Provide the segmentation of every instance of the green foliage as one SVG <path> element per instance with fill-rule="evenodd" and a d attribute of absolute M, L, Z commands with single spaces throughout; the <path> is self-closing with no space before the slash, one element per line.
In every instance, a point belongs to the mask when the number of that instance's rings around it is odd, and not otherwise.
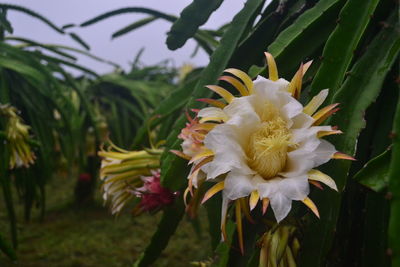
<path fill-rule="evenodd" d="M 288 74 L 298 67 L 298 62 L 301 62 L 305 60 L 315 53 L 326 40 L 333 30 L 336 23 L 338 13 L 344 2 L 340 0 L 323 0 L 316 3 L 316 5 L 300 15 L 296 21 L 280 33 L 268 47 L 268 51 L 275 57 L 281 73 Z M 320 26 L 324 24 L 324 28 Z"/>
<path fill-rule="evenodd" d="M 328 101 L 332 98 L 339 88 L 344 78 L 353 57 L 356 48 L 372 16 L 379 1 L 375 1 L 348 1 L 341 11 L 337 20 L 337 25 L 335 29 L 329 37 L 326 44 L 322 55 L 323 59 L 320 67 L 311 85 L 312 89 L 312 94 L 315 94 L 321 90 L 329 87 L 331 93 Z"/>
<path fill-rule="evenodd" d="M 350 72 L 350 74 L 340 89 L 333 97 L 333 102 L 343 103 L 341 111 L 333 117 L 331 124 L 340 126 L 344 134 L 335 138 L 334 142 L 338 150 L 351 155 L 354 155 L 357 138 L 361 130 L 365 125 L 363 115 L 366 109 L 377 97 L 382 86 L 385 77 L 397 57 L 400 47 L 400 40 L 396 29 L 395 24 L 390 24 L 393 26 L 385 28 L 377 35 L 364 54 L 354 65 Z M 320 204 L 321 216 L 321 220 L 309 228 L 305 241 L 305 249 L 302 255 L 303 263 L 308 266 L 319 266 L 326 258 L 326 254 L 330 247 L 333 236 L 333 230 L 336 224 L 340 205 L 340 195 L 332 194 L 321 194 L 317 200 Z M 349 161 L 337 161 L 329 163 L 326 171 L 334 178 L 339 190 L 343 190 L 345 186 L 350 165 Z M 393 16 L 387 23 L 394 23 Z M 377 53 L 379 49 L 379 56 Z"/>
<path fill-rule="evenodd" d="M 342 135 L 328 137 L 339 151 L 357 157 L 357 162 L 339 160 L 326 165 L 323 171 L 334 179 L 340 192 L 311 190 L 311 197 L 317 204 L 321 219 L 316 220 L 294 203 L 292 213 L 295 217 L 282 223 L 296 224 L 299 236 L 289 242 L 300 241 L 299 266 L 387 266 L 392 259 L 392 266 L 400 265 L 399 221 L 400 213 L 399 159 L 400 155 L 399 132 L 399 102 L 394 119 L 393 115 L 398 95 L 398 66 L 394 66 L 400 50 L 397 4 L 389 0 L 327 0 L 273 1 L 265 6 L 265 0 L 249 0 L 231 22 L 216 30 L 200 28 L 223 1 L 194 0 L 178 17 L 148 8 L 133 7 L 121 8 L 104 13 L 82 23 L 78 27 L 86 27 L 112 17 L 130 13 L 146 14 L 145 18 L 135 21 L 113 33 L 112 38 L 120 37 L 160 19 L 173 24 L 167 38 L 169 48 L 175 50 L 192 37 L 201 48 L 211 55 L 210 62 L 205 68 L 194 70 L 183 78 L 177 79 L 178 70 L 171 68 L 166 61 L 152 67 L 141 67 L 138 54 L 130 72 L 124 73 L 117 64 L 99 58 L 83 50 L 61 45 L 47 44 L 9 35 L 13 30 L 6 16 L 8 10 L 22 12 L 40 20 L 60 34 L 67 34 L 88 51 L 90 45 L 70 30 L 77 26 L 72 23 L 59 27 L 36 12 L 19 6 L 0 3 L 0 103 L 8 103 L 20 110 L 22 119 L 31 127 L 32 137 L 29 141 L 37 157 L 37 163 L 27 170 L 8 170 L 9 152 L 1 147 L 0 181 L 10 224 L 11 242 L 17 247 L 16 215 L 13 196 L 19 197 L 24 205 L 25 220 L 29 220 L 34 204 L 39 205 L 43 217 L 45 209 L 45 187 L 52 175 L 61 169 L 82 172 L 88 170 L 88 157 L 94 157 L 94 151 L 108 135 L 119 146 L 129 149 L 140 149 L 151 146 L 150 139 L 166 144 L 162 157 L 161 181 L 164 187 L 180 192 L 180 196 L 173 205 L 163 210 L 162 218 L 148 246 L 136 261 L 135 266 L 148 266 L 153 264 L 167 246 L 184 216 L 183 190 L 186 186 L 189 169 L 186 161 L 171 153 L 170 149 L 180 149 L 181 140 L 177 138 L 187 119 L 184 113 L 204 106 L 197 98 L 217 97 L 204 86 L 216 83 L 225 68 L 236 67 L 249 72 L 252 77 L 267 72 L 262 53 L 267 50 L 275 57 L 280 77 L 289 78 L 303 61 L 315 60 L 304 79 L 302 100 L 315 95 L 322 89 L 329 88 L 327 103 L 340 103 L 341 110 L 328 122 L 343 131 Z M 251 214 L 257 223 L 253 225 L 244 219 L 244 256 L 237 248 L 239 234 L 228 209 L 227 243 L 220 243 L 221 198 L 213 197 L 206 205 L 212 251 L 211 266 L 257 266 L 260 255 L 260 241 L 263 233 L 272 229 L 269 213 L 263 216 L 255 210 Z M 76 52 L 116 67 L 115 72 L 100 76 L 89 68 L 76 63 Z M 14 260 L 15 255 L 7 239 L 0 235 L 0 249 Z M 78 79 L 67 72 L 64 67 L 71 67 L 83 73 Z M 0 139 L 5 139 L 3 132 L 5 121 L 0 118 Z M 392 140 L 387 138 L 393 123 Z M 206 182 L 201 190 L 205 190 L 210 186 Z M 386 252 L 393 255 L 391 259 L 386 256 Z"/>
<path fill-rule="evenodd" d="M 112 34 L 112 38 L 116 38 L 134 30 L 135 30 L 156 20 L 157 19 L 159 18 L 151 16 L 150 17 L 142 19 L 131 24 L 119 30 Z"/>
<path fill-rule="evenodd" d="M 169 49 L 175 50 L 183 46 L 189 38 L 193 37 L 200 26 L 204 24 L 215 10 L 222 4 L 223 0 L 216 0 L 218 1 L 210 0 L 193 0 L 193 2 L 189 5 L 181 12 L 180 17 L 176 20 L 172 26 L 170 31 L 166 42 Z"/>
<path fill-rule="evenodd" d="M 392 151 L 388 150 L 374 158 L 369 161 L 353 178 L 360 183 L 377 192 L 380 192 L 386 189 L 388 182 L 389 163 L 390 161 L 391 152 Z"/>
<path fill-rule="evenodd" d="M 393 150 L 390 163 L 389 180 L 389 194 L 391 205 L 391 210 L 388 233 L 390 254 L 392 257 L 392 266 L 396 266 L 400 264 L 400 243 L 398 237 L 400 233 L 400 227 L 399 229 L 400 221 L 400 181 L 399 177 L 400 173 L 400 167 L 399 165 L 400 159 L 400 97 L 397 105 L 396 114 L 394 119 L 393 130 Z"/>
<path fill-rule="evenodd" d="M 65 34 L 67 33 L 63 30 L 66 28 L 61 28 L 57 26 L 52 22 L 43 16 L 36 12 L 27 8 L 21 6 L 9 4 L 1 4 L 0 2 L 0 9 L 3 10 L 4 14 L 5 14 L 7 10 L 12 10 L 20 12 L 30 16 L 37 19 L 41 21 L 57 32 L 61 34 Z M 69 33 L 72 39 L 76 41 L 84 47 L 84 48 L 89 49 L 89 47 L 77 34 L 73 33 Z M 10 33 L 13 33 L 11 25 L 5 17 L 5 16 L 0 20 L 2 21 L 1 25 Z"/>
<path fill-rule="evenodd" d="M 130 13 L 142 13 L 147 14 L 152 16 L 133 23 L 113 33 L 112 38 L 116 38 L 131 32 L 139 28 L 157 20 L 158 19 L 162 19 L 172 23 L 173 23 L 178 19 L 175 16 L 161 12 L 152 9 L 137 7 L 128 7 L 126 8 L 122 8 L 108 12 L 102 14 L 95 17 L 80 24 L 80 27 L 86 27 L 94 24 L 106 19 L 123 14 Z M 218 43 L 214 38 L 215 33 L 213 31 L 201 30 L 196 30 L 198 31 L 194 34 L 194 38 L 198 45 L 204 49 L 208 54 L 212 53 L 213 49 Z M 75 26 L 74 24 L 69 24 L 68 28 Z"/>

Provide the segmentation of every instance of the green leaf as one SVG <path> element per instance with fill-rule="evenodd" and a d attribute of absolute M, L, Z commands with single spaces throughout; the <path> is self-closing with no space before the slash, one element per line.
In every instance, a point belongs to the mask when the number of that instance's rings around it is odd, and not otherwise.
<path fill-rule="evenodd" d="M 161 253 L 162 251 L 167 245 L 171 236 L 175 233 L 175 231 L 179 224 L 184 214 L 184 210 L 185 210 L 182 198 L 178 198 L 175 202 L 174 206 L 166 208 L 156 231 L 151 240 L 149 245 L 141 255 L 138 259 L 133 266 L 138 267 L 150 266 L 157 258 Z"/>
<path fill-rule="evenodd" d="M 80 37 L 77 34 L 73 33 L 69 33 L 69 34 L 73 40 L 75 40 L 77 42 L 87 50 L 90 50 L 90 46 Z"/>
<path fill-rule="evenodd" d="M 2 8 L 8 10 L 13 10 L 21 12 L 31 16 L 40 20 L 56 31 L 62 34 L 66 33 L 60 28 L 54 24 L 49 20 L 41 15 L 31 10 L 24 7 L 15 5 L 7 4 L 0 4 L 0 8 Z"/>
<path fill-rule="evenodd" d="M 29 65 L 23 64 L 22 62 L 12 59 L 8 57 L 0 56 L 0 66 L 7 69 L 10 69 L 19 73 L 26 77 L 33 85 L 37 87 L 41 85 L 41 81 L 45 80 L 46 79 L 41 72 L 34 68 Z"/>
<path fill-rule="evenodd" d="M 5 10 L 0 10 L 0 27 L 1 31 L 6 31 L 12 34 L 13 32 L 13 28 L 11 24 L 7 18 L 7 11 Z"/>
<path fill-rule="evenodd" d="M 128 33 L 139 28 L 152 22 L 158 19 L 159 18 L 151 16 L 137 21 L 117 31 L 112 34 L 112 38 L 116 38 Z"/>
<path fill-rule="evenodd" d="M 393 145 L 389 171 L 389 190 L 391 198 L 391 204 L 389 226 L 388 234 L 389 248 L 392 252 L 392 266 L 400 266 L 400 242 L 399 238 L 400 234 L 400 179 L 400 136 L 400 97 L 399 97 L 396 110 L 394 121 L 392 134 L 393 138 Z"/>
<path fill-rule="evenodd" d="M 365 207 L 362 212 L 363 212 L 365 216 L 364 218 L 363 245 L 361 249 L 362 255 L 359 256 L 361 260 L 361 266 L 369 267 L 382 266 L 389 266 L 390 259 L 387 255 L 387 244 L 388 224 L 390 208 L 388 204 L 389 202 L 382 194 L 371 191 L 367 193 L 365 204 Z"/>
<path fill-rule="evenodd" d="M 1 150 L 0 157 L 1 162 L 0 165 L 0 184 L 2 188 L 5 205 L 9 222 L 11 239 L 12 241 L 13 248 L 17 248 L 18 244 L 18 239 L 17 222 L 14 204 L 13 202 L 12 189 L 8 168 L 9 168 L 9 152 L 4 143 L 0 146 Z M 10 253 L 12 251 L 8 251 L 6 246 L 4 243 L 4 250 Z"/>
<path fill-rule="evenodd" d="M 215 250 L 221 241 L 221 207 L 221 203 L 222 199 L 221 194 L 217 194 L 207 201 L 204 205 L 206 207 L 208 220 L 209 224 L 209 229 L 211 240 L 211 244 L 212 250 Z"/>
<path fill-rule="evenodd" d="M 229 253 L 231 248 L 233 237 L 233 236 L 235 232 L 236 225 L 230 220 L 228 220 L 226 225 L 227 241 L 225 242 L 221 242 L 216 249 L 216 254 L 221 255 L 217 266 L 220 267 L 224 267 L 228 266 L 229 257 Z"/>
<path fill-rule="evenodd" d="M 386 151 L 374 158 L 369 161 L 353 178 L 360 183 L 369 188 L 377 192 L 380 192 L 386 189 L 388 182 L 389 165 L 391 153 L 390 149 Z"/>
<path fill-rule="evenodd" d="M 36 42 L 35 41 L 24 38 L 18 37 L 9 36 L 5 37 L 5 40 L 9 40 L 23 42 L 24 44 L 18 46 L 22 47 L 35 46 L 43 48 L 57 54 L 72 60 L 76 61 L 77 59 L 77 58 L 69 54 L 63 52 L 53 47 L 47 46 L 47 45 Z"/>
<path fill-rule="evenodd" d="M 299 63 L 303 61 L 317 50 L 325 41 L 334 28 L 335 22 L 339 12 L 345 1 L 341 0 L 320 0 L 315 6 L 301 14 L 295 22 L 279 34 L 271 45 L 268 46 L 268 50 L 276 59 L 280 73 L 287 74 L 293 69 L 298 67 Z"/>
<path fill-rule="evenodd" d="M 365 124 L 363 117 L 364 112 L 368 107 L 376 98 L 379 93 L 386 75 L 394 62 L 399 52 L 400 46 L 400 38 L 397 31 L 397 25 L 394 28 L 395 16 L 393 13 L 388 22 L 390 26 L 382 30 L 369 45 L 367 50 L 364 54 L 354 65 L 349 76 L 338 92 L 333 97 L 334 102 L 342 103 L 342 110 L 333 116 L 330 125 L 338 125 L 340 129 L 345 133 L 331 139 L 336 148 L 340 151 L 350 155 L 354 154 L 358 135 Z M 330 248 L 339 211 L 340 203 L 340 195 L 335 192 L 330 191 L 324 192 L 315 192 L 311 198 L 317 203 L 321 217 L 320 221 L 316 221 L 307 227 L 301 257 L 301 262 L 302 266 L 321 266 L 326 259 L 326 255 Z M 324 171 L 334 179 L 340 192 L 344 189 L 351 162 L 343 160 L 335 160 L 326 165 Z M 349 5 L 355 12 L 361 7 Z"/>
<path fill-rule="evenodd" d="M 252 64 L 261 64 L 264 57 L 263 51 L 264 53 L 267 47 L 273 42 L 283 21 L 288 15 L 290 10 L 296 6 L 296 2 L 303 2 L 301 1 L 281 1 L 278 6 L 276 0 L 268 4 L 267 8 L 263 11 L 261 20 L 256 25 L 250 32 L 245 31 L 239 46 L 230 60 L 229 65 L 231 67 L 237 68 L 246 71 L 250 68 Z M 249 28 L 250 24 L 246 27 Z"/>
<path fill-rule="evenodd" d="M 93 24 L 108 18 L 118 15 L 129 13 L 142 13 L 151 15 L 158 18 L 162 18 L 167 20 L 168 21 L 174 22 L 176 19 L 176 17 L 168 14 L 157 11 L 152 9 L 137 7 L 130 7 L 126 8 L 122 8 L 107 12 L 97 16 L 80 24 L 80 27 L 85 27 Z"/>
<path fill-rule="evenodd" d="M 268 47 L 267 51 L 274 56 L 278 66 L 280 76 L 284 77 L 292 73 L 298 68 L 299 63 L 314 55 L 325 41 L 334 28 L 335 22 L 339 12 L 345 1 L 343 0 L 321 0 L 313 7 L 306 11 L 297 18 L 295 22 L 281 32 Z M 266 67 L 259 67 L 254 65 L 249 68 L 249 73 L 251 77 L 255 77 L 265 71 Z M 266 27 L 271 26 L 267 24 Z"/>
<path fill-rule="evenodd" d="M 379 1 L 377 0 L 371 0 L 367 1 L 363 0 L 353 0 L 347 2 L 341 11 L 337 23 L 338 23 L 334 31 L 330 36 L 324 48 L 322 58 L 322 63 L 311 85 L 311 94 L 315 96 L 321 89 L 330 88 L 330 94 L 327 101 L 331 100 L 333 96 L 338 90 L 345 77 L 345 74 L 349 67 L 355 50 L 370 20 Z"/>
<path fill-rule="evenodd" d="M 143 13 L 151 15 L 155 18 L 160 18 L 170 22 L 174 22 L 178 19 L 175 16 L 160 12 L 152 9 L 136 7 L 130 7 L 128 8 L 123 8 L 104 13 L 80 24 L 80 27 L 85 27 L 91 25 L 108 18 L 118 15 L 129 13 Z M 208 54 L 212 54 L 212 50 L 207 42 L 208 40 L 206 39 L 204 34 L 199 36 L 197 32 L 194 38 L 197 42 Z"/>
<path fill-rule="evenodd" d="M 197 79 L 196 79 L 186 84 L 174 91 L 158 105 L 150 117 L 145 121 L 147 121 L 151 118 L 153 118 L 150 123 L 150 128 L 154 127 L 164 120 L 165 118 L 183 107 L 187 103 L 188 99 L 191 95 L 192 91 L 190 90 L 197 84 Z M 147 134 L 147 124 L 145 124 L 136 132 L 134 143 L 133 141 L 135 147 L 139 145 L 144 139 Z M 159 117 L 154 119 L 154 115 L 155 116 Z"/>
<path fill-rule="evenodd" d="M 223 0 L 193 0 L 193 2 L 186 7 L 181 13 L 179 18 L 175 21 L 168 33 L 168 37 L 166 42 L 169 49 L 175 50 L 183 46 L 189 38 L 193 37 L 201 25 L 205 23 L 213 12 L 222 4 Z"/>

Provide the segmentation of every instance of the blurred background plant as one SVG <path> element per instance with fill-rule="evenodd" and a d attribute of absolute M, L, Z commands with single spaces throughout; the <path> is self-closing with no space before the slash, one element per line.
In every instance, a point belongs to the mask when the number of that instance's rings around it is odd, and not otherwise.
<path fill-rule="evenodd" d="M 161 162 L 160 185 L 180 194 L 174 202 L 163 209 L 153 236 L 140 256 L 136 258 L 135 266 L 149 266 L 159 258 L 167 258 L 163 252 L 184 217 L 185 209 L 182 198 L 189 170 L 186 162 L 169 151 L 179 149 L 181 141 L 178 136 L 186 121 L 185 112 L 203 107 L 204 103 L 195 100 L 201 98 L 218 98 L 203 86 L 216 83 L 224 68 L 238 68 L 254 77 L 259 74 L 265 75 L 268 68 L 263 61 L 263 52 L 268 50 L 275 58 L 282 77 L 293 77 L 300 63 L 313 59 L 313 63 L 303 80 L 303 103 L 323 89 L 330 88 L 330 95 L 325 104 L 341 103 L 341 109 L 327 124 L 339 125 L 344 135 L 328 137 L 338 150 L 356 157 L 356 162 L 341 161 L 327 164 L 323 170 L 335 180 L 340 192 L 320 192 L 318 188 L 312 188 L 311 197 L 318 205 L 321 219 L 316 218 L 300 205 L 295 204 L 289 220 L 276 227 L 269 210 L 265 217 L 256 209 L 249 214 L 253 220 L 235 218 L 233 209 L 228 211 L 227 242 L 220 243 L 220 198 L 214 197 L 205 204 L 206 224 L 202 210 L 199 217 L 189 220 L 199 236 L 208 230 L 211 250 L 201 252 L 204 258 L 191 264 L 203 266 L 394 266 L 400 265 L 399 218 L 400 189 L 399 148 L 399 81 L 398 56 L 400 45 L 398 2 L 390 0 L 271 0 L 248 0 L 231 22 L 217 29 L 200 28 L 223 1 L 194 0 L 177 16 L 146 8 L 128 7 L 110 11 L 78 24 L 70 24 L 60 27 L 34 11 L 16 5 L 0 4 L 0 98 L 1 110 L 8 109 L 8 115 L 0 115 L 0 179 L 10 231 L 2 229 L 0 233 L 0 249 L 15 261 L 18 238 L 16 202 L 23 203 L 24 219 L 29 222 L 33 207 L 39 207 L 39 218 L 45 218 L 47 190 L 63 176 L 74 177 L 75 208 L 92 202 L 99 187 L 97 181 L 100 159 L 96 153 L 102 143 L 108 138 L 125 150 L 142 150 L 152 145 L 149 140 L 165 141 Z M 173 50 L 180 48 L 191 38 L 210 55 L 210 64 L 204 68 L 185 66 L 180 69 L 172 68 L 166 60 L 155 66 L 142 66 L 139 52 L 129 72 L 125 72 L 116 64 L 97 57 L 87 52 L 89 45 L 73 31 L 125 13 L 145 13 L 147 17 L 117 30 L 111 37 L 118 38 L 159 19 L 173 23 L 166 39 L 168 47 Z M 82 49 L 37 42 L 13 35 L 12 23 L 6 18 L 9 10 L 21 12 L 41 21 L 60 34 L 70 36 Z M 11 141 L 8 132 L 11 117 L 18 120 L 25 145 L 30 147 L 25 168 L 11 168 L 19 161 L 10 147 Z M 76 63 L 76 52 L 115 67 L 114 73 L 99 75 L 89 68 Z M 239 236 L 234 226 L 240 223 L 243 230 L 244 255 L 237 249 Z M 211 185 L 206 181 L 199 190 L 203 195 Z M 70 67 L 81 72 L 79 76 L 69 74 Z M 188 266 L 189 262 L 180 261 L 174 266 Z M 274 251 L 267 252 L 266 247 L 275 247 Z"/>

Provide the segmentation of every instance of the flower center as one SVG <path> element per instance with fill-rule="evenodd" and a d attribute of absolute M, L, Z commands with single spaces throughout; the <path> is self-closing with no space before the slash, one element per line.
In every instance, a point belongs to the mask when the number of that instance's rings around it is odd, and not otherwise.
<path fill-rule="evenodd" d="M 267 180 L 274 177 L 285 167 L 287 155 L 288 147 L 290 143 L 291 134 L 290 133 L 286 126 L 286 122 L 279 116 L 278 111 L 274 106 L 267 104 L 263 113 L 260 117 L 263 121 L 259 129 L 250 135 L 249 141 L 246 152 L 248 159 L 248 163 L 251 168 L 256 171 L 265 179 Z"/>

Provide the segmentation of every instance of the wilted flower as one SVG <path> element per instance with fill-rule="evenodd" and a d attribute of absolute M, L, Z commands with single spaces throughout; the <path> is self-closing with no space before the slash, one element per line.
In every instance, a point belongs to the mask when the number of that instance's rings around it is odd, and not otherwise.
<path fill-rule="evenodd" d="M 34 163 L 35 157 L 34 153 L 31 150 L 29 143 L 29 132 L 30 126 L 23 123 L 22 118 L 18 116 L 16 108 L 9 105 L 0 105 L 0 115 L 6 116 L 6 121 L 5 134 L 7 142 L 7 146 L 10 154 L 10 158 L 9 165 L 10 169 L 17 167 L 29 167 L 29 165 Z"/>
<path fill-rule="evenodd" d="M 162 186 L 160 182 L 160 171 L 158 170 L 156 171 L 152 171 L 152 175 L 141 178 L 144 183 L 142 187 L 136 189 L 132 192 L 139 198 L 141 198 L 141 200 L 135 209 L 133 214 L 138 214 L 145 211 L 150 212 L 158 210 L 163 207 L 170 204 L 174 201 L 175 197 L 178 194 L 172 192 L 168 189 Z"/>
<path fill-rule="evenodd" d="M 103 200 L 111 202 L 111 210 L 112 214 L 119 213 L 126 203 L 134 198 L 135 194 L 131 193 L 144 185 L 143 176 L 151 176 L 153 171 L 160 169 L 160 157 L 163 150 L 161 149 L 151 149 L 136 151 L 129 151 L 119 148 L 112 143 L 107 151 L 103 149 L 97 153 L 103 158 L 101 163 L 100 178 L 103 182 L 102 188 L 103 190 Z"/>
<path fill-rule="evenodd" d="M 182 156 L 189 159 L 193 165 L 189 177 L 189 191 L 192 185 L 196 186 L 200 174 L 204 173 L 207 181 L 213 181 L 217 183 L 205 194 L 203 202 L 222 190 L 222 228 L 223 230 L 229 201 L 235 201 L 237 221 L 241 218 L 241 212 L 248 214 L 261 200 L 264 213 L 270 202 L 273 211 L 278 222 L 285 218 L 291 209 L 292 200 L 302 201 L 319 217 L 318 211 L 314 203 L 308 198 L 309 190 L 309 182 L 319 186 L 321 182 L 336 190 L 336 185 L 332 178 L 314 168 L 334 158 L 352 158 L 336 151 L 333 145 L 320 138 L 327 135 L 342 133 L 332 126 L 319 126 L 327 117 L 337 111 L 337 104 L 330 105 L 317 111 L 328 95 L 328 90 L 323 90 L 304 107 L 298 100 L 301 91 L 302 79 L 311 62 L 301 65 L 291 82 L 278 78 L 278 73 L 274 59 L 270 54 L 266 53 L 269 69 L 269 79 L 260 76 L 253 82 L 249 76 L 237 69 L 228 69 L 224 71 L 232 75 L 219 78 L 237 89 L 241 96 L 236 97 L 222 87 L 213 85 L 207 87 L 221 96 L 227 102 L 211 99 L 201 99 L 214 107 L 205 107 L 199 111 L 196 120 L 196 129 L 202 129 L 203 138 L 202 143 L 197 145 L 195 154 L 188 153 L 187 143 L 182 145 Z M 241 238 L 241 225 L 238 221 L 239 242 Z"/>

